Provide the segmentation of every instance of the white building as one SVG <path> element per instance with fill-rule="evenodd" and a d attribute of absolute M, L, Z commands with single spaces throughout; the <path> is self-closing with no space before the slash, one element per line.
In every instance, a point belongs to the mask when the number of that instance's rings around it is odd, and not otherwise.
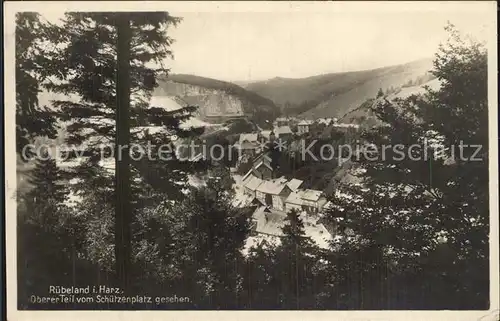
<path fill-rule="evenodd" d="M 240 134 L 239 141 L 234 144 L 234 147 L 239 151 L 240 155 L 247 154 L 245 155 L 253 156 L 259 153 L 261 145 L 258 141 L 258 134 L 256 133 L 247 133 L 245 134 Z"/>
<path fill-rule="evenodd" d="M 250 175 L 246 175 L 244 176 L 242 184 L 244 188 L 244 192 L 248 195 L 253 196 L 251 197 L 256 197 L 256 190 L 263 182 L 264 181 L 250 173 L 249 171 Z"/>
<path fill-rule="evenodd" d="M 314 124 L 313 123 L 313 121 L 305 120 L 302 121 L 297 124 L 298 135 L 299 133 L 299 135 L 303 134 L 308 133 L 310 129 L 310 125 Z"/>
<path fill-rule="evenodd" d="M 283 139 L 288 139 L 294 134 L 289 126 L 281 126 L 279 127 L 275 127 L 273 131 L 275 135 L 276 138 Z"/>
<path fill-rule="evenodd" d="M 258 208 L 257 208 L 252 217 L 253 222 L 252 227 L 253 235 L 247 239 L 247 243 L 243 252 L 248 254 L 248 250 L 251 246 L 266 245 L 264 244 L 274 245 L 278 245 L 281 243 L 281 239 L 284 235 L 283 228 L 286 224 L 286 214 L 282 212 L 276 211 L 263 206 Z M 333 238 L 329 231 L 320 223 L 316 219 L 308 217 L 302 217 L 304 224 L 304 233 L 309 237 L 320 247 L 326 249 Z"/>
<path fill-rule="evenodd" d="M 296 210 L 297 211 L 302 211 L 302 202 L 301 195 L 302 191 L 293 191 L 287 198 L 285 202 L 286 211 Z"/>
<path fill-rule="evenodd" d="M 282 117 L 275 119 L 274 125 L 275 127 L 288 126 L 289 124 L 289 120 L 286 118 Z"/>
<path fill-rule="evenodd" d="M 288 196 L 292 191 L 287 185 L 286 180 L 280 179 L 270 181 L 265 181 L 261 184 L 260 184 L 256 190 L 256 196 L 259 201 L 263 204 L 271 207 L 276 210 L 285 212 L 285 202 Z"/>
<path fill-rule="evenodd" d="M 294 209 L 300 211 L 304 211 L 309 214 L 315 214 L 322 210 L 323 206 L 328 202 L 324 196 L 322 191 L 315 190 L 309 189 L 304 190 L 297 190 L 289 194 L 285 202 L 286 207 L 286 211 L 290 211 Z"/>

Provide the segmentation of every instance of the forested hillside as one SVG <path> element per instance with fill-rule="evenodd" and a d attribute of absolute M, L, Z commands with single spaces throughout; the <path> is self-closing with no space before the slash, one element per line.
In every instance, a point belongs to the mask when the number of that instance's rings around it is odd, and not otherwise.
<path fill-rule="evenodd" d="M 357 107 L 367 99 L 374 97 L 380 89 L 386 90 L 414 83 L 426 76 L 432 67 L 432 59 L 425 59 L 405 64 L 380 68 L 369 70 L 328 74 L 296 79 L 282 78 L 275 78 L 265 81 L 251 83 L 244 87 L 272 100 L 283 109 L 283 113 L 298 114 L 305 118 L 328 117 L 339 117 L 349 110 Z"/>

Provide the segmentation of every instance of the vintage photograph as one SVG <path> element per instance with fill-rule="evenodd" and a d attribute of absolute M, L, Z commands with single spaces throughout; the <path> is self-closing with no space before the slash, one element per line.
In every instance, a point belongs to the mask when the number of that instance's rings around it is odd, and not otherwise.
<path fill-rule="evenodd" d="M 446 2 L 426 11 L 425 2 L 368 4 L 279 2 L 271 5 L 253 3 L 254 10 L 237 9 L 239 5 L 208 2 L 197 12 L 194 5 L 160 1 L 141 8 L 141 1 L 127 4 L 64 6 L 64 1 L 54 5 L 11 6 L 12 26 L 5 38 L 13 38 L 11 88 L 14 101 L 5 104 L 5 120 L 15 132 L 5 135 L 6 154 L 14 163 L 5 167 L 16 180 L 6 180 L 6 198 L 15 204 L 5 214 L 15 221 L 9 247 L 15 248 L 14 271 L 9 272 L 16 285 L 14 300 L 17 310 L 485 310 L 483 315 L 498 308 L 498 284 L 492 284 L 491 275 L 498 274 L 498 261 L 491 264 L 491 246 L 498 243 L 497 190 L 498 186 L 496 139 L 496 84 L 491 84 L 491 51 L 496 42 L 495 2 Z"/>

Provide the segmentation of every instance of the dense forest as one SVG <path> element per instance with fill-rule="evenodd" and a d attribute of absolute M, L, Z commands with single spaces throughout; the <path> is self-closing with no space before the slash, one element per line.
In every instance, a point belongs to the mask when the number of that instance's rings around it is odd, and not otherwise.
<path fill-rule="evenodd" d="M 67 158 L 78 165 L 69 167 L 59 160 L 48 157 L 24 161 L 36 164 L 28 175 L 32 188 L 18 193 L 18 305 L 20 309 L 54 309 L 51 305 L 32 304 L 30 295 L 46 295 L 49 285 L 73 286 L 104 285 L 120 287 L 128 295 L 171 296 L 188 297 L 190 301 L 180 304 L 60 304 L 57 308 L 78 309 L 331 309 L 339 310 L 416 309 L 489 309 L 489 238 L 487 54 L 483 44 L 464 41 L 451 25 L 447 27 L 451 38 L 436 54 L 432 75 L 441 81 L 441 88 L 403 99 L 381 100 L 372 107 L 379 122 L 388 125 L 367 128 L 362 134 L 365 141 L 378 145 L 417 144 L 426 138 L 439 138 L 443 146 L 458 146 L 462 140 L 470 145 L 481 145 L 480 161 L 464 161 L 453 156 L 451 149 L 443 150 L 444 156 L 418 161 L 386 157 L 383 161 L 356 160 L 354 165 L 364 169 L 361 185 L 337 186 L 348 197 L 332 196 L 333 206 L 325 219 L 338 227 L 338 235 L 327 250 L 321 249 L 304 233 L 304 223 L 297 212 L 289 212 L 280 244 L 262 243 L 243 255 L 242 249 L 251 231 L 251 208 L 232 207 L 232 179 L 227 166 L 208 163 L 153 159 L 114 158 L 115 169 L 110 170 L 100 162 L 102 142 L 154 143 L 158 146 L 172 143 L 172 136 L 191 138 L 201 135 L 198 129 L 183 129 L 178 125 L 197 109 L 194 105 L 172 112 L 148 104 L 157 78 L 169 73 L 164 66 L 171 54 L 169 28 L 183 21 L 179 18 L 160 12 L 108 13 L 65 13 L 63 24 L 54 25 L 35 13 L 18 13 L 16 35 L 16 119 L 18 150 L 37 137 L 56 138 L 57 127 L 67 123 L 67 143 L 81 146 L 83 157 L 70 152 Z M 79 98 L 53 101 L 51 106 L 39 106 L 37 96 L 42 90 Z M 193 173 L 206 173 L 207 183 L 199 188 L 188 185 L 188 176 Z M 162 129 L 151 133 L 138 123 Z M 475 150 L 465 149 L 465 156 L 471 157 Z"/>

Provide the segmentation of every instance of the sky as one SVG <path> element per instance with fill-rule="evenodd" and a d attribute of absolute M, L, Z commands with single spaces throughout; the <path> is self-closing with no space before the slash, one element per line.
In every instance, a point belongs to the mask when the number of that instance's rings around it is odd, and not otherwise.
<path fill-rule="evenodd" d="M 447 38 L 444 27 L 449 20 L 461 30 L 481 36 L 481 15 L 474 16 L 469 13 L 445 14 L 441 12 L 421 13 L 408 12 L 404 13 L 304 13 L 179 13 L 184 19 L 177 28 L 171 30 L 170 34 L 176 41 L 172 47 L 176 60 L 169 62 L 173 73 L 190 73 L 219 79 L 248 81 L 277 77 L 296 78 L 325 73 L 369 69 L 402 63 L 433 56 L 441 42 Z"/>
<path fill-rule="evenodd" d="M 452 2 L 428 4 L 424 2 L 378 3 L 307 3 L 303 4 L 282 2 L 264 3 L 207 2 L 203 3 L 157 2 L 154 6 L 154 10 L 165 10 L 184 20 L 176 27 L 169 29 L 169 35 L 176 40 L 172 47 L 174 59 L 166 62 L 172 73 L 184 73 L 230 81 L 255 81 L 277 77 L 298 78 L 327 73 L 370 69 L 404 63 L 433 56 L 439 46 L 446 38 L 444 27 L 449 20 L 460 30 L 481 40 L 486 40 L 486 30 L 492 30 L 491 9 L 496 10 L 496 6 L 488 6 L 480 2 L 473 3 L 465 1 L 461 3 Z M 58 12 L 45 6 L 41 13 L 51 19 L 61 15 L 61 6 Z M 147 4 L 139 9 L 146 10 Z M 92 10 L 99 10 L 93 5 Z"/>

